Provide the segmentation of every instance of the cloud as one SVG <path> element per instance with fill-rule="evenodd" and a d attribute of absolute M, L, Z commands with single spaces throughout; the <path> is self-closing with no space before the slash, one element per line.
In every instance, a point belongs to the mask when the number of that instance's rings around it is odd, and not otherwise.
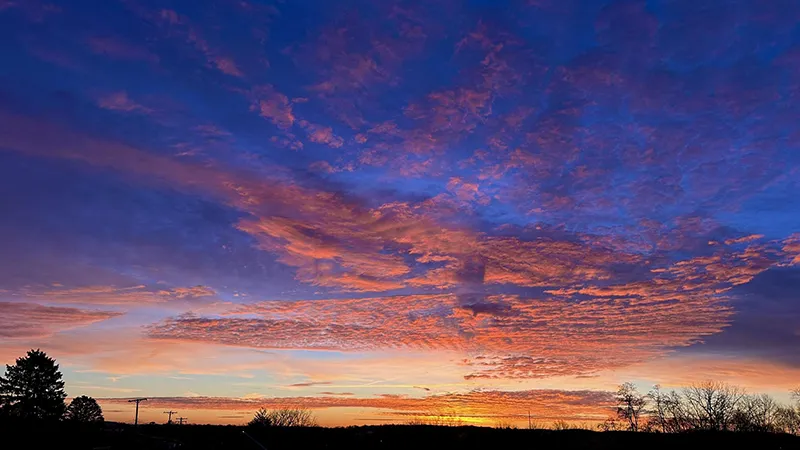
<path fill-rule="evenodd" d="M 324 385 L 328 385 L 332 384 L 332 382 L 326 381 L 322 381 L 320 382 L 308 382 L 296 383 L 288 385 L 288 387 L 306 387 Z"/>
<path fill-rule="evenodd" d="M 206 286 L 178 287 L 167 289 L 152 288 L 144 285 L 122 287 L 112 286 L 90 286 L 72 287 L 56 286 L 45 289 L 39 289 L 27 288 L 18 292 L 14 292 L 15 296 L 21 297 L 32 300 L 50 302 L 80 304 L 138 306 L 148 304 L 153 304 L 179 300 L 192 300 L 216 296 L 216 291 Z"/>
<path fill-rule="evenodd" d="M 333 148 L 338 148 L 342 146 L 344 142 L 342 138 L 334 134 L 331 127 L 322 127 L 317 125 L 309 124 L 306 127 L 306 131 L 310 140 L 313 142 L 327 145 Z"/>
<path fill-rule="evenodd" d="M 612 393 L 602 391 L 571 391 L 549 390 L 509 391 L 486 390 L 435 395 L 418 398 L 396 395 L 387 395 L 365 398 L 346 396 L 295 397 L 235 398 L 211 397 L 155 397 L 148 400 L 148 407 L 159 408 L 169 405 L 186 410 L 231 410 L 254 411 L 260 408 L 304 407 L 311 409 L 344 408 L 373 408 L 383 410 L 387 413 L 405 417 L 422 416 L 449 416 L 465 419 L 526 418 L 529 410 L 539 420 L 600 420 L 606 418 L 613 402 Z M 102 398 L 97 400 L 103 405 L 112 405 L 128 401 L 126 399 Z"/>
<path fill-rule="evenodd" d="M 725 245 L 733 245 L 752 242 L 760 240 L 764 238 L 764 235 L 751 235 L 738 238 L 729 239 L 725 241 Z"/>
<path fill-rule="evenodd" d="M 331 164 L 326 161 L 314 161 L 309 167 L 311 170 L 324 173 L 333 173 L 337 171 Z"/>
<path fill-rule="evenodd" d="M 795 234 L 785 240 L 782 250 L 787 257 L 791 265 L 800 265 L 800 234 Z"/>
<path fill-rule="evenodd" d="M 714 289 L 700 285 L 683 292 L 664 286 L 665 279 L 640 285 L 641 292 L 624 290 L 625 299 L 618 299 L 599 291 L 588 299 L 549 297 L 537 299 L 506 295 L 498 296 L 445 294 L 337 300 L 266 302 L 241 308 L 236 314 L 258 314 L 261 318 L 219 318 L 179 317 L 151 326 L 149 332 L 152 337 L 260 348 L 324 349 L 357 352 L 405 348 L 421 350 L 456 350 L 466 355 L 466 378 L 533 378 L 582 374 L 626 365 L 667 353 L 670 349 L 698 342 L 704 336 L 719 332 L 728 324 L 731 312 L 721 299 L 714 296 Z"/>
<path fill-rule="evenodd" d="M 55 335 L 40 333 L 36 336 L 31 335 L 17 339 L 9 339 L 0 341 L 0 360 L 12 360 L 32 347 L 45 349 L 62 363 L 77 371 L 112 376 L 124 375 L 177 377 L 183 381 L 181 393 L 191 385 L 191 375 L 210 375 L 223 376 L 232 379 L 252 378 L 252 373 L 265 367 L 274 367 L 285 364 L 272 355 L 245 350 L 211 345 L 174 342 L 148 339 L 142 335 L 139 324 L 119 321 L 113 328 L 77 327 L 77 323 L 73 321 L 49 329 L 64 330 Z M 9 316 L 23 320 L 20 316 Z M 114 312 L 111 317 L 121 314 Z"/>
<path fill-rule="evenodd" d="M 48 306 L 32 303 L 10 302 L 0 302 L 0 337 L 11 339 L 25 339 L 46 337 L 61 331 L 82 327 L 123 315 L 122 312 L 90 310 L 74 308 Z"/>
<path fill-rule="evenodd" d="M 287 97 L 274 89 L 272 85 L 267 84 L 254 89 L 251 95 L 252 99 L 251 110 L 255 110 L 263 117 L 270 120 L 274 124 L 280 128 L 286 130 L 292 127 L 296 119 L 293 110 L 292 104 Z"/>
<path fill-rule="evenodd" d="M 152 110 L 136 102 L 129 98 L 126 92 L 121 91 L 101 97 L 97 103 L 99 107 L 104 109 L 131 113 L 148 114 L 152 112 Z"/>
<path fill-rule="evenodd" d="M 180 287 L 158 291 L 158 295 L 179 298 L 192 298 L 209 297 L 217 295 L 216 291 L 206 286 L 198 285 L 199 286 L 187 287 Z"/>
<path fill-rule="evenodd" d="M 163 9 L 157 13 L 149 12 L 145 14 L 169 32 L 182 37 L 186 43 L 192 45 L 195 49 L 203 54 L 207 60 L 209 66 L 214 68 L 227 75 L 237 77 L 244 76 L 232 58 L 226 55 L 222 55 L 218 49 L 212 47 L 200 33 L 199 29 L 190 21 L 188 17 L 182 15 L 173 10 Z"/>
<path fill-rule="evenodd" d="M 213 124 L 203 124 L 195 127 L 195 130 L 202 134 L 203 136 L 213 138 L 223 138 L 231 136 L 231 133 Z"/>
<path fill-rule="evenodd" d="M 106 56 L 114 59 L 132 61 L 144 61 L 154 63 L 159 63 L 159 57 L 151 52 L 145 47 L 138 46 L 130 43 L 120 38 L 109 36 L 96 36 L 88 38 L 87 43 L 90 49 L 93 53 Z"/>
<path fill-rule="evenodd" d="M 75 159 L 169 185 L 185 191 L 207 194 L 247 213 L 235 227 L 254 237 L 259 248 L 277 254 L 281 262 L 297 269 L 296 279 L 316 285 L 354 291 L 386 291 L 411 286 L 452 286 L 457 265 L 471 258 L 481 261 L 483 278 L 477 283 L 531 287 L 562 287 L 574 284 L 607 282 L 618 276 L 616 271 L 642 264 L 647 260 L 638 247 L 599 240 L 599 236 L 556 233 L 549 235 L 546 230 L 521 231 L 528 236 L 493 235 L 454 225 L 451 212 L 434 199 L 417 203 L 397 202 L 369 207 L 337 193 L 306 187 L 278 171 L 272 176 L 257 176 L 249 172 L 181 162 L 122 145 L 100 141 L 53 128 L 46 133 L 30 131 L 48 129 L 47 125 L 33 124 L 16 117 L 7 117 L 9 126 L 2 145 L 30 154 Z M 745 282 L 775 262 L 775 251 L 750 244 L 738 261 L 726 254 L 696 260 L 717 263 L 717 271 L 740 270 L 739 284 Z M 708 233 L 707 224 L 684 221 L 676 230 L 682 233 Z M 674 267 L 675 275 L 681 275 L 680 267 L 690 268 L 696 263 L 688 261 Z M 59 137 L 58 153 L 52 150 L 52 137 Z M 651 267 L 653 275 L 664 269 L 662 264 Z M 659 230 L 658 245 L 664 240 L 664 232 Z M 704 277 L 711 281 L 723 281 L 715 278 Z M 685 245 L 679 240 L 674 245 Z"/>
<path fill-rule="evenodd" d="M 491 200 L 486 194 L 481 192 L 478 184 L 476 183 L 467 182 L 458 177 L 452 177 L 447 185 L 448 190 L 452 192 L 455 197 L 460 201 L 465 203 L 476 202 L 484 205 L 488 204 Z"/>
<path fill-rule="evenodd" d="M 231 76 L 240 77 L 244 76 L 233 60 L 227 57 L 217 56 L 212 56 L 211 61 L 216 68 L 222 72 L 226 74 Z"/>

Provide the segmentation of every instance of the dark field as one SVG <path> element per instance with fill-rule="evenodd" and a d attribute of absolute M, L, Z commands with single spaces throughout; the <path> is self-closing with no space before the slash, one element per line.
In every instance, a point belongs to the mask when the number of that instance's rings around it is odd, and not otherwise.
<path fill-rule="evenodd" d="M 259 446 L 245 435 L 245 431 L 269 450 L 294 449 L 405 449 L 413 450 L 440 449 L 676 449 L 800 449 L 800 437 L 781 434 L 717 433 L 659 434 L 619 432 L 597 432 L 582 430 L 567 430 L 563 431 L 500 429 L 469 427 L 403 426 L 373 426 L 342 428 L 303 428 L 252 430 L 244 427 L 187 425 L 182 426 L 144 425 L 137 430 L 130 426 L 107 426 L 103 429 L 83 429 L 58 425 L 49 429 L 22 427 L 1 427 L 5 443 L 15 442 L 14 448 L 41 449 L 164 449 L 168 448 L 191 449 L 226 449 L 259 450 Z"/>

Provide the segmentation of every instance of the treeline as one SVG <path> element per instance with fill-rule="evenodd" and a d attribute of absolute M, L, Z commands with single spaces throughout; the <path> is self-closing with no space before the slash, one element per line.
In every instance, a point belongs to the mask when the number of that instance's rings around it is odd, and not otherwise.
<path fill-rule="evenodd" d="M 621 430 L 668 433 L 695 431 L 785 432 L 796 435 L 800 433 L 800 388 L 792 392 L 793 405 L 782 404 L 765 394 L 749 394 L 739 387 L 713 381 L 708 381 L 677 390 L 666 392 L 656 385 L 648 394 L 641 394 L 632 383 L 622 384 L 616 393 L 616 414 L 599 426 L 603 430 Z"/>

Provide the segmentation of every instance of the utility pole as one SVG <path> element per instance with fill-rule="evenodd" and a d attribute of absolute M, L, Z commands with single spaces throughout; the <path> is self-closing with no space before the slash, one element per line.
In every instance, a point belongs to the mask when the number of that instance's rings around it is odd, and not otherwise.
<path fill-rule="evenodd" d="M 532 429 L 532 424 L 531 419 L 530 408 L 528 411 L 528 428 L 529 430 Z"/>
<path fill-rule="evenodd" d="M 171 419 L 172 415 L 177 413 L 177 411 L 173 411 L 172 410 L 164 412 L 164 414 L 168 414 L 168 420 L 167 424 L 172 424 L 172 420 Z"/>
<path fill-rule="evenodd" d="M 143 401 L 147 401 L 147 398 L 135 398 L 137 399 L 132 399 L 127 402 L 131 403 L 134 402 L 136 403 L 135 422 L 135 426 L 138 426 L 138 421 L 139 403 Z"/>
<path fill-rule="evenodd" d="M 185 424 L 183 423 L 188 421 L 188 418 L 183 417 L 179 417 L 177 418 L 179 425 L 182 425 Z"/>

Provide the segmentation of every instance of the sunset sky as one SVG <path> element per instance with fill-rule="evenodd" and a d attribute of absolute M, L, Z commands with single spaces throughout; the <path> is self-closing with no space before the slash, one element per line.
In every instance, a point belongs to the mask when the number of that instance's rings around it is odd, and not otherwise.
<path fill-rule="evenodd" d="M 7 363 L 38 347 L 60 362 L 68 394 L 100 398 L 107 420 L 133 421 L 132 397 L 151 397 L 142 407 L 141 421 L 166 421 L 163 411 L 173 408 L 192 423 L 244 423 L 259 406 L 303 406 L 314 409 L 323 425 L 375 424 L 431 415 L 457 416 L 465 422 L 536 421 L 604 419 L 616 384 L 631 380 L 645 392 L 656 383 L 669 388 L 714 378 L 784 399 L 800 379 L 800 6 L 795 0 L 623 0 L 438 0 L 434 1 L 210 0 L 0 0 L 0 362 Z"/>

